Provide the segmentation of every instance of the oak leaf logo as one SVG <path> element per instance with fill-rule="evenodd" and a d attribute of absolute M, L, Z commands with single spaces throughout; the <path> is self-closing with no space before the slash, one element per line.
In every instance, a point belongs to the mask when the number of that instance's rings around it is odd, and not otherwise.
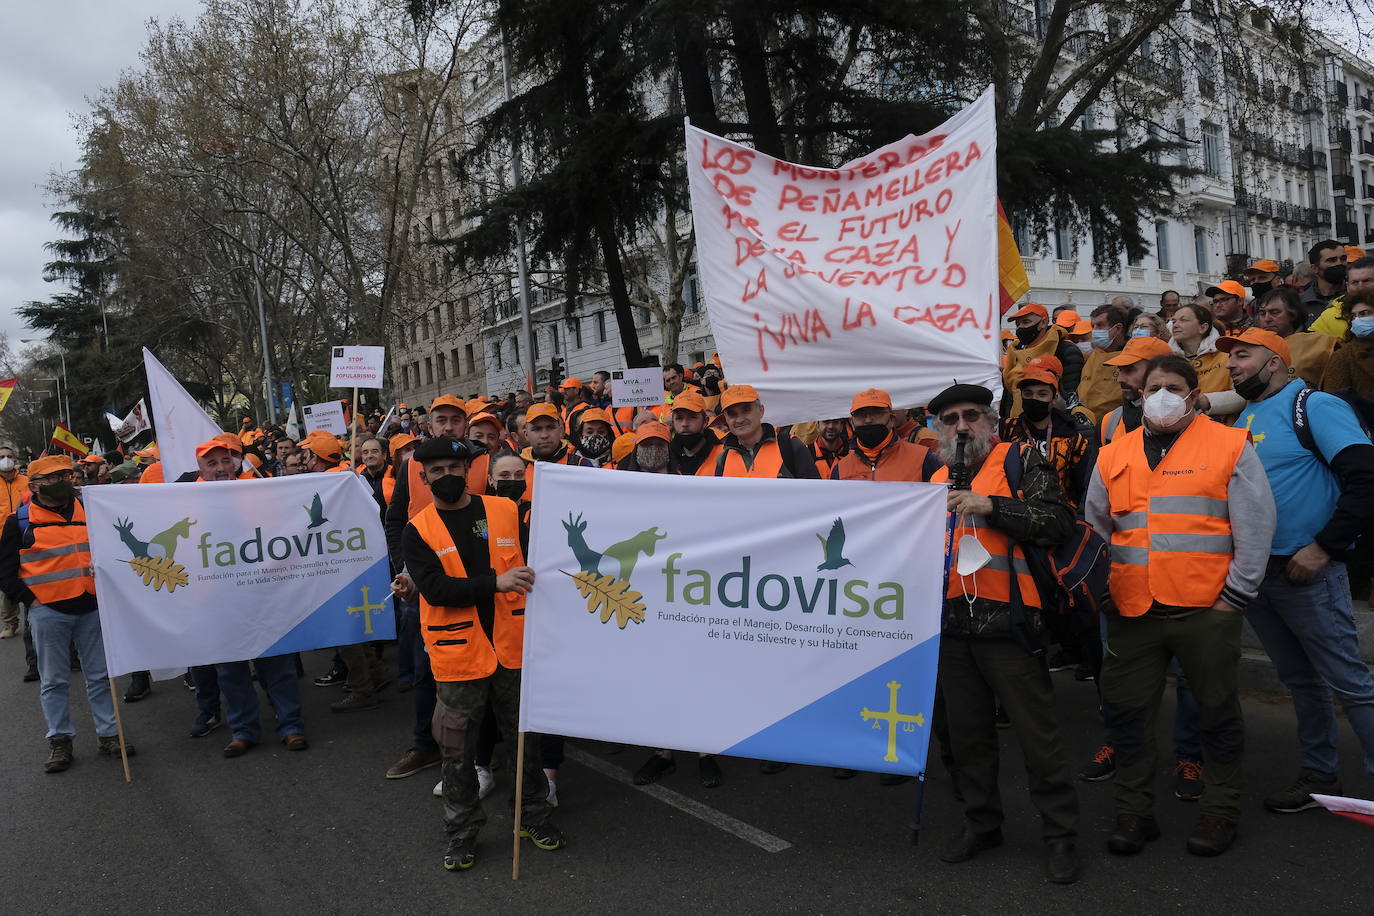
<path fill-rule="evenodd" d="M 140 576 L 144 585 L 152 587 L 155 592 L 165 587 L 169 594 L 174 592 L 177 587 L 188 585 L 188 578 L 186 568 L 169 557 L 156 558 L 148 557 L 141 557 L 126 561 L 136 574 Z"/>
<path fill-rule="evenodd" d="M 583 571 L 574 574 L 563 573 L 573 579 L 580 594 L 587 599 L 587 610 L 591 613 L 599 613 L 601 622 L 606 623 L 614 616 L 620 629 L 624 629 L 629 622 L 642 623 L 645 618 L 645 607 L 641 600 L 642 594 L 631 589 L 628 581 L 621 580 L 609 575 L 600 575 Z"/>

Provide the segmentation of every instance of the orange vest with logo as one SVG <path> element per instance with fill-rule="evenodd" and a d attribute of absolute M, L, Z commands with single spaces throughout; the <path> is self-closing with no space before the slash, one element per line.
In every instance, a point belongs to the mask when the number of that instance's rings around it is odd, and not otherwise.
<path fill-rule="evenodd" d="M 1249 433 L 1198 416 L 1180 436 L 1154 470 L 1150 469 L 1144 450 L 1144 427 L 1122 435 L 1099 452 L 1098 469 L 1106 488 L 1112 520 L 1110 591 L 1119 614 L 1130 617 L 1144 615 L 1154 603 L 1181 608 L 1210 608 L 1221 594 L 1232 559 L 1233 544 L 1228 505 L 1229 480 L 1249 438 Z"/>
<path fill-rule="evenodd" d="M 57 601 L 75 598 L 83 594 L 95 595 L 95 584 L 84 510 L 81 502 L 76 500 L 70 521 L 58 513 L 34 503 L 29 508 L 30 530 L 33 536 L 32 546 L 20 548 L 19 577 L 32 592 L 38 602 L 47 605 Z"/>
<path fill-rule="evenodd" d="M 783 475 L 783 463 L 780 449 L 776 439 L 761 444 L 753 459 L 752 465 L 747 468 L 739 449 L 725 449 L 723 466 L 718 452 L 714 459 L 704 462 L 697 472 L 697 476 L 716 476 L 750 478 L 777 478 Z M 718 465 L 722 469 L 717 471 Z"/>
<path fill-rule="evenodd" d="M 837 461 L 835 479 L 846 480 L 898 481 L 922 482 L 922 471 L 929 449 L 925 445 L 904 441 L 898 441 L 881 453 L 877 462 L 872 464 L 856 447 Z"/>
<path fill-rule="evenodd" d="M 494 597 L 495 610 L 492 638 L 488 637 L 481 625 L 476 606 L 458 608 L 432 605 L 420 595 L 421 628 L 434 677 L 437 682 L 457 682 L 481 679 L 494 673 L 498 664 L 508 669 L 520 669 L 522 660 L 525 597 L 521 594 L 498 592 Z M 488 547 L 494 572 L 499 575 L 523 564 L 517 504 L 511 500 L 494 497 L 477 496 L 485 506 L 488 528 Z M 426 544 L 436 552 L 446 575 L 455 578 L 468 578 L 453 538 L 432 503 L 410 521 Z"/>
<path fill-rule="evenodd" d="M 407 518 L 414 519 L 421 510 L 432 504 L 432 496 L 427 485 L 421 478 L 422 466 L 412 458 L 407 460 L 408 502 Z M 470 462 L 466 478 L 466 491 L 474 495 L 484 495 L 489 463 L 489 454 L 482 454 Z M 393 492 L 395 484 L 393 480 L 392 486 Z M 388 506 L 391 499 L 388 495 Z"/>
<path fill-rule="evenodd" d="M 1012 602 L 1012 576 L 1015 575 L 1022 603 L 1028 608 L 1042 608 L 1037 588 L 1020 545 L 1004 533 L 987 525 L 985 520 L 978 521 L 968 516 L 965 523 L 957 525 L 953 535 L 953 557 L 950 564 L 947 598 L 974 596 L 1005 603 Z M 1008 450 L 1018 446 L 1008 443 L 997 443 L 989 453 L 971 483 L 971 491 L 984 496 L 1013 497 L 1004 467 Z M 971 576 L 961 577 L 957 571 L 957 545 L 964 535 L 974 535 L 991 556 L 990 562 Z M 943 466 L 932 475 L 931 483 L 948 483 L 949 469 Z"/>

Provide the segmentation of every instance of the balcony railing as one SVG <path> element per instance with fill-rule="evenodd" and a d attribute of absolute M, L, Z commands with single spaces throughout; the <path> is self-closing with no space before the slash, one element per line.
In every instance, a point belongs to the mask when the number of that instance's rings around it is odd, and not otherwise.
<path fill-rule="evenodd" d="M 1335 194 L 1353 197 L 1355 193 L 1355 181 L 1352 175 L 1346 174 L 1333 175 L 1332 182 L 1333 190 Z"/>
<path fill-rule="evenodd" d="M 1328 131 L 1328 140 L 1330 145 L 1334 147 L 1338 147 L 1348 152 L 1352 151 L 1352 143 L 1350 131 L 1344 128 L 1336 127 L 1332 126 Z"/>
<path fill-rule="evenodd" d="M 1335 236 L 1348 243 L 1353 244 L 1360 238 L 1360 234 L 1358 225 L 1352 222 L 1337 222 Z"/>
<path fill-rule="evenodd" d="M 1374 156 L 1374 141 L 1363 139 L 1361 138 L 1359 150 L 1362 154 Z"/>

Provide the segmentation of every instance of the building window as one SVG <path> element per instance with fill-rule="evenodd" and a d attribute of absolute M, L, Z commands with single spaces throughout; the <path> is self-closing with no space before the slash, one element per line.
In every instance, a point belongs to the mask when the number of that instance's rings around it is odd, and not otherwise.
<path fill-rule="evenodd" d="M 1193 230 L 1195 259 L 1198 273 L 1209 273 L 1210 259 L 1208 249 L 1207 234 L 1206 230 L 1195 225 Z"/>
<path fill-rule="evenodd" d="M 513 362 L 518 365 L 521 361 L 520 348 L 520 342 L 518 337 L 512 337 Z"/>
<path fill-rule="evenodd" d="M 537 330 L 536 330 L 531 333 L 532 358 L 537 361 L 541 355 L 540 336 Z"/>
<path fill-rule="evenodd" d="M 582 333 L 582 325 L 580 317 L 575 317 L 570 321 L 573 337 L 574 349 L 581 349 L 583 346 Z"/>
<path fill-rule="evenodd" d="M 1072 260 L 1075 255 L 1074 239 L 1068 227 L 1060 223 L 1056 223 L 1054 232 L 1055 240 L 1056 258 L 1063 260 Z"/>
<path fill-rule="evenodd" d="M 1206 173 L 1215 177 L 1222 177 L 1222 144 L 1220 126 L 1209 122 L 1203 122 L 1201 129 L 1203 153 L 1203 168 Z"/>
<path fill-rule="evenodd" d="M 500 343 L 498 342 L 494 344 L 492 351 L 492 360 L 495 370 L 499 371 L 503 369 L 502 350 Z"/>
<path fill-rule="evenodd" d="M 596 321 L 597 339 L 598 343 L 605 343 L 607 339 L 606 319 L 604 310 L 596 312 Z"/>
<path fill-rule="evenodd" d="M 688 269 L 685 276 L 683 295 L 686 314 L 694 314 L 700 311 L 702 303 L 702 293 L 697 265 L 693 264 Z"/>
<path fill-rule="evenodd" d="M 426 385 L 430 385 L 434 383 L 434 375 L 432 359 L 427 356 L 424 360 L 425 371 L 424 376 Z"/>
<path fill-rule="evenodd" d="M 464 363 L 461 357 L 461 351 L 457 348 L 453 348 L 450 353 L 451 366 L 452 372 L 455 378 L 465 374 Z"/>
<path fill-rule="evenodd" d="M 1156 221 L 1155 227 L 1156 243 L 1155 242 L 1156 256 L 1159 269 L 1164 270 L 1172 269 L 1171 255 L 1169 245 L 1168 225 L 1167 221 Z"/>
<path fill-rule="evenodd" d="M 435 357 L 437 366 L 437 376 L 439 381 L 445 381 L 447 378 L 446 363 L 446 357 L 441 353 Z"/>
<path fill-rule="evenodd" d="M 474 349 L 472 343 L 465 345 L 465 361 L 466 371 L 470 373 L 476 371 Z"/>

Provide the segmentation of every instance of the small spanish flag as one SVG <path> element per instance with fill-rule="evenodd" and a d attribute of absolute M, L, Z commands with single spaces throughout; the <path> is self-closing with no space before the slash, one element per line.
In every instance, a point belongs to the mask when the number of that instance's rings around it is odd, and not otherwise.
<path fill-rule="evenodd" d="M 1016 243 L 1015 236 L 999 199 L 997 207 L 998 219 L 998 258 L 1000 289 L 1000 312 L 1005 315 L 1030 288 L 1029 280 Z"/>
<path fill-rule="evenodd" d="M 0 412 L 3 412 L 17 384 L 17 378 L 10 378 L 12 379 L 0 380 Z"/>
<path fill-rule="evenodd" d="M 77 435 L 60 423 L 56 425 L 50 441 L 63 450 L 80 457 L 86 456 L 91 451 Z"/>

